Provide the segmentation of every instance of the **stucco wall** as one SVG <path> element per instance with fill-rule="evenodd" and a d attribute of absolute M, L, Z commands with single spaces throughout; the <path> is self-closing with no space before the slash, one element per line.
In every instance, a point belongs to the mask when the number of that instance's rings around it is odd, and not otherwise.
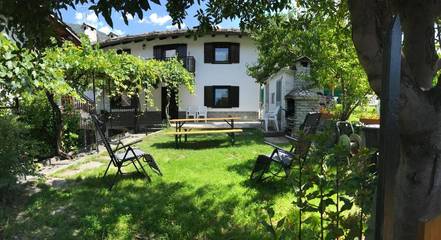
<path fill-rule="evenodd" d="M 250 112 L 256 115 L 259 110 L 259 86 L 254 79 L 247 75 L 247 65 L 254 64 L 257 60 L 257 50 L 252 40 L 246 36 L 231 36 L 219 35 L 213 36 L 209 35 L 201 37 L 196 40 L 182 36 L 175 39 L 170 38 L 162 40 L 157 39 L 150 41 L 144 41 L 113 46 L 106 48 L 121 49 L 130 48 L 133 55 L 139 56 L 147 59 L 153 57 L 153 46 L 157 45 L 178 44 L 187 44 L 187 55 L 195 57 L 196 64 L 195 69 L 195 76 L 196 86 L 194 95 L 190 95 L 187 90 L 181 89 L 179 98 L 180 100 L 179 109 L 185 111 L 188 106 L 203 106 L 204 102 L 204 86 L 219 85 L 224 85 L 239 86 L 239 108 L 218 108 L 214 109 L 208 108 L 209 112 Z M 240 64 L 214 64 L 204 63 L 204 42 L 231 42 L 240 43 Z M 146 106 L 147 111 L 161 111 L 161 89 L 159 88 L 153 92 L 154 106 Z"/>

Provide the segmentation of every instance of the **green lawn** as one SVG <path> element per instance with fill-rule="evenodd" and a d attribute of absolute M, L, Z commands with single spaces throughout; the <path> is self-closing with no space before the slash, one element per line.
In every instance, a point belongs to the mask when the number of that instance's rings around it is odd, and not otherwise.
<path fill-rule="evenodd" d="M 41 184 L 42 191 L 33 195 L 17 212 L 17 216 L 11 216 L 4 230 L 5 238 L 32 239 L 266 239 L 270 237 L 259 221 L 267 218 L 263 209 L 268 204 L 275 204 L 276 219 L 284 216 L 293 209 L 293 194 L 288 184 L 282 180 L 276 180 L 263 185 L 255 185 L 247 180 L 257 154 L 268 154 L 272 149 L 264 144 L 260 131 L 245 131 L 237 140 L 236 146 L 231 146 L 227 136 L 192 136 L 182 149 L 174 149 L 174 138 L 160 133 L 145 137 L 144 141 L 138 145 L 141 149 L 152 154 L 157 161 L 165 176 L 159 177 L 150 172 L 153 177 L 151 184 L 133 175 L 120 180 L 111 191 L 106 190 L 110 179 L 101 179 L 105 168 L 104 164 L 97 168 L 80 171 L 82 165 L 92 162 L 108 163 L 106 153 L 89 157 L 80 163 L 53 175 L 59 178 L 67 178 L 67 182 L 61 187 L 51 187 Z M 66 177 L 66 170 L 74 173 Z"/>

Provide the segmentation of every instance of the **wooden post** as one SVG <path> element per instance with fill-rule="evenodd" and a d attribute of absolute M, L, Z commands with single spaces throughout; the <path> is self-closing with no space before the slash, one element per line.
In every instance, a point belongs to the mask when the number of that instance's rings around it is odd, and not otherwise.
<path fill-rule="evenodd" d="M 389 240 L 393 239 L 394 225 L 394 207 L 395 185 L 395 179 L 400 157 L 400 139 L 399 116 L 400 81 L 401 73 L 401 43 L 402 36 L 400 19 L 397 15 L 393 20 L 392 24 L 387 36 L 388 38 L 384 59 L 384 75 L 382 83 L 380 139 L 380 159 L 378 165 L 378 179 L 377 194 L 375 239 L 380 240 Z"/>

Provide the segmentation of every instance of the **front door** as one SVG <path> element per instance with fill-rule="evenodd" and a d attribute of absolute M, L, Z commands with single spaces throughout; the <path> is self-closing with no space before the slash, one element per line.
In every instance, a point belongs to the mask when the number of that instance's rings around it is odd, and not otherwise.
<path fill-rule="evenodd" d="M 178 117 L 178 107 L 175 96 L 176 96 L 176 92 L 172 92 L 171 96 L 170 101 L 169 111 L 170 119 L 177 119 Z M 167 100 L 167 91 L 166 87 L 162 87 L 161 92 L 162 97 L 161 98 L 161 115 L 163 120 L 167 118 L 166 113 L 166 109 L 168 101 Z"/>

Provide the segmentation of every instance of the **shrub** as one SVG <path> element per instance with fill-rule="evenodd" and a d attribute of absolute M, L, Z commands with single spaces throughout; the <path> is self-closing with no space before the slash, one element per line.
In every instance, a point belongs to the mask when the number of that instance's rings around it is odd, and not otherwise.
<path fill-rule="evenodd" d="M 27 125 L 17 120 L 17 118 L 10 115 L 4 115 L 0 117 L 0 162 L 0 193 L 6 190 L 17 181 L 17 177 L 33 174 L 35 169 L 33 162 L 33 159 L 37 154 L 40 142 L 30 139 L 29 128 Z M 4 196 L 4 194 L 0 194 L 0 195 Z"/>
<path fill-rule="evenodd" d="M 55 152 L 54 146 L 52 141 L 54 134 L 53 115 L 50 106 L 44 93 L 42 92 L 37 92 L 36 94 L 32 95 L 25 96 L 20 103 L 20 116 L 19 120 L 27 125 L 29 137 L 34 140 L 39 142 L 39 146 L 37 154 L 37 158 L 47 158 L 53 156 Z"/>
<path fill-rule="evenodd" d="M 72 108 L 74 107 L 70 104 L 66 104 L 64 109 L 63 118 L 63 135 L 62 142 L 63 150 L 67 152 L 73 151 L 77 151 L 79 149 L 80 143 L 79 139 L 80 131 L 80 117 L 81 117 L 79 113 Z"/>

